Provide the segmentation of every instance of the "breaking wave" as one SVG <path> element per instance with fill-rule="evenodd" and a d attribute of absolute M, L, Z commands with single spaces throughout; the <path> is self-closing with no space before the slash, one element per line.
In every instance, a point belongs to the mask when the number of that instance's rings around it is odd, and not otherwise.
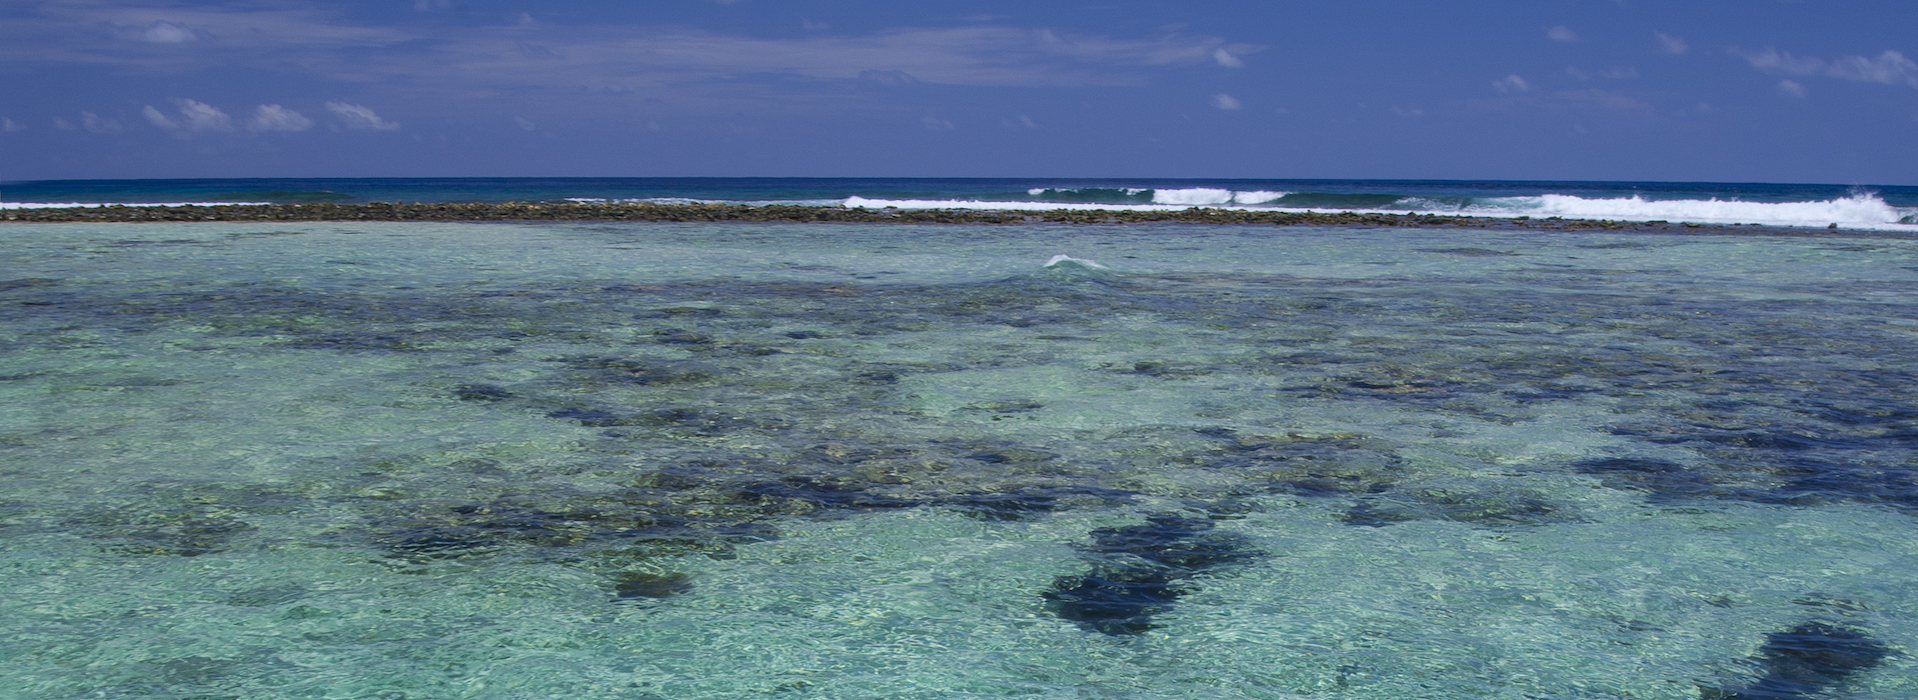
<path fill-rule="evenodd" d="M 1757 202 L 1726 199 L 1646 199 L 1641 196 L 1605 198 L 1553 194 L 1501 197 L 1419 197 L 1388 194 L 1243 191 L 1205 188 L 1159 189 L 1100 188 L 1095 190 L 1031 189 L 1026 199 L 890 199 L 853 196 L 838 203 L 855 208 L 948 209 L 1023 211 L 1074 210 L 1172 210 L 1196 207 L 1312 212 L 1427 213 L 1506 218 L 1546 218 L 1763 225 L 1789 227 L 1826 226 L 1903 230 L 1918 226 L 1918 207 L 1894 207 L 1875 194 L 1861 192 L 1833 199 L 1795 202 Z"/>

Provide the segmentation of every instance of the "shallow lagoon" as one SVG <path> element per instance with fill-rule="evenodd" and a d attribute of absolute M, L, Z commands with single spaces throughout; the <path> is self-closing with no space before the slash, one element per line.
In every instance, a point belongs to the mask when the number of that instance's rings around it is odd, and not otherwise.
<path fill-rule="evenodd" d="M 1770 637 L 1815 621 L 1863 634 L 1891 654 L 1825 688 L 1860 698 L 1918 695 L 1918 546 L 1917 243 L 1900 239 L 1187 226 L 1052 227 L 753 225 L 199 224 L 0 227 L 0 558 L 0 662 L 22 697 L 601 698 L 873 697 L 1204 698 L 1692 698 L 1762 682 Z M 1107 580 L 1150 599 L 1080 605 Z M 1120 626 L 1085 622 L 1086 609 L 1130 615 Z"/>

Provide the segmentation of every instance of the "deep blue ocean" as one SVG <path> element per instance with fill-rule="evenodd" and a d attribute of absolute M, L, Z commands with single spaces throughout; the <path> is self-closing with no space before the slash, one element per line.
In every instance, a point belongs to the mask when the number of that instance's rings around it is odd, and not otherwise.
<path fill-rule="evenodd" d="M 402 201 L 408 202 L 611 201 L 774 203 L 876 207 L 1007 209 L 1109 208 L 1173 209 L 1197 206 L 1322 211 L 1375 211 L 1709 223 L 1904 228 L 1918 220 L 1918 187 L 1826 184 L 1373 180 L 1278 180 L 996 178 L 379 178 L 35 181 L 0 183 L 0 207 L 101 204 L 262 202 L 271 203 Z"/>

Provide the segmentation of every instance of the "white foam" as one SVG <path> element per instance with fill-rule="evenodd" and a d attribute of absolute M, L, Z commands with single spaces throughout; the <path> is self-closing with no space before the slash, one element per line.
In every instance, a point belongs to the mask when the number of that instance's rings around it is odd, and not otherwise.
<path fill-rule="evenodd" d="M 836 203 L 851 208 L 948 209 L 963 210 L 1024 211 L 1090 210 L 1142 210 L 1153 211 L 1183 209 L 1187 206 L 1080 203 L 983 201 L 973 200 L 932 200 L 876 199 L 853 196 Z"/>
<path fill-rule="evenodd" d="M 1891 206 L 1875 195 L 1861 193 L 1833 200 L 1798 202 L 1751 202 L 1720 200 L 1647 200 L 1640 197 L 1595 199 L 1553 194 L 1487 200 L 1484 204 L 1466 208 L 1461 213 L 1480 215 L 1550 217 L 1636 221 L 1661 221 L 1725 224 L 1734 223 L 1797 227 L 1836 224 L 1842 226 L 1900 229 L 1915 228 L 1901 220 L 1911 216 L 1911 211 Z"/>
<path fill-rule="evenodd" d="M 1187 189 L 1158 189 L 1153 192 L 1152 201 L 1156 204 L 1167 204 L 1193 206 L 1221 205 L 1233 203 L 1235 193 L 1230 190 L 1207 188 L 1191 188 Z"/>
<path fill-rule="evenodd" d="M 1280 199 L 1290 193 L 1287 192 L 1259 191 L 1250 191 L 1248 192 L 1235 192 L 1232 199 L 1234 203 L 1244 205 L 1253 205 L 1265 203 Z"/>
<path fill-rule="evenodd" d="M 1718 200 L 1646 200 L 1640 197 L 1595 199 L 1556 194 L 1488 199 L 1468 207 L 1411 197 L 1392 209 L 1248 207 L 1282 198 L 1285 193 L 1195 189 L 1154 191 L 1154 204 L 1126 204 L 872 199 L 854 196 L 837 203 L 852 208 L 941 209 L 1003 211 L 1175 211 L 1201 206 L 1220 209 L 1293 212 L 1407 214 L 1406 204 L 1414 211 L 1497 218 L 1554 217 L 1573 219 L 1719 224 L 1751 224 L 1786 227 L 1824 227 L 1836 222 L 1841 228 L 1918 231 L 1918 224 L 1906 222 L 1918 216 L 1918 208 L 1893 207 L 1874 195 L 1861 194 L 1825 201 L 1773 203 Z M 1164 200 L 1185 200 L 1169 204 Z"/>
<path fill-rule="evenodd" d="M 1074 258 L 1064 254 L 1060 254 L 1052 257 L 1043 267 L 1047 268 L 1051 268 L 1057 265 L 1070 263 L 1094 269 L 1110 269 L 1094 261 Z"/>

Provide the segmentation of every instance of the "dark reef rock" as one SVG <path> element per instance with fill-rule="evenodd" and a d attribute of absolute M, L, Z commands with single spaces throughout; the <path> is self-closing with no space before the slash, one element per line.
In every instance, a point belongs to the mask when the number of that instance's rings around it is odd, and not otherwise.
<path fill-rule="evenodd" d="M 582 426 L 593 427 L 607 427 L 631 425 L 633 417 L 614 414 L 603 410 L 582 408 L 567 408 L 548 413 L 546 417 L 564 420 L 577 420 Z"/>
<path fill-rule="evenodd" d="M 685 593 L 693 589 L 688 576 L 682 573 L 663 573 L 623 572 L 614 577 L 614 588 L 617 600 L 662 599 Z"/>
<path fill-rule="evenodd" d="M 515 397 L 512 393 L 504 389 L 488 385 L 467 385 L 456 388 L 454 394 L 459 400 L 490 402 L 506 400 Z"/>
<path fill-rule="evenodd" d="M 1395 500 L 1368 499 L 1348 510 L 1343 519 L 1347 525 L 1380 527 L 1396 523 L 1430 519 L 1454 521 L 1482 527 L 1532 526 L 1569 521 L 1574 519 L 1565 509 L 1542 498 L 1523 493 L 1492 491 L 1475 491 L 1448 489 L 1403 490 Z"/>
<path fill-rule="evenodd" d="M 1142 525 L 1092 531 L 1093 542 L 1081 550 L 1096 563 L 1091 573 L 1060 578 L 1042 595 L 1055 616 L 1078 623 L 1087 630 L 1115 636 L 1140 634 L 1152 628 L 1152 619 L 1193 589 L 1185 580 L 1220 566 L 1244 562 L 1258 556 L 1238 539 L 1213 532 L 1211 521 L 1172 515 L 1153 515 Z"/>
<path fill-rule="evenodd" d="M 1701 688 L 1700 697 L 1709 700 L 1793 700 L 1820 697 L 1856 674 L 1878 666 L 1892 652 L 1859 629 L 1815 620 L 1798 625 L 1787 631 L 1769 634 L 1754 661 L 1764 674 L 1748 686 L 1737 689 Z"/>
<path fill-rule="evenodd" d="M 1043 594 L 1054 613 L 1063 619 L 1074 621 L 1089 630 L 1115 636 L 1141 634 L 1152 628 L 1151 616 L 1164 610 L 1186 592 L 1173 578 L 1163 572 L 1145 569 L 1122 572 L 1117 576 L 1089 575 L 1059 579 L 1052 589 Z"/>
<path fill-rule="evenodd" d="M 1675 226 L 1666 222 L 1622 222 L 1597 220 L 1519 219 L 1379 213 L 1286 211 L 1195 208 L 1159 211 L 1115 210 L 998 211 L 951 209 L 873 209 L 832 206 L 644 203 L 636 202 L 465 202 L 429 203 L 373 202 L 353 204 L 313 202 L 251 205 L 113 205 L 97 207 L 18 209 L 0 213 L 0 221 L 32 222 L 377 221 L 506 221 L 795 222 L 948 224 L 1120 224 L 1162 222 L 1210 224 L 1419 227 L 1423 226 L 1486 227 L 1562 230 L 1670 230 Z M 1821 231 L 1817 235 L 1838 236 L 1857 232 Z M 1686 228 L 1687 233 L 1716 230 Z"/>

